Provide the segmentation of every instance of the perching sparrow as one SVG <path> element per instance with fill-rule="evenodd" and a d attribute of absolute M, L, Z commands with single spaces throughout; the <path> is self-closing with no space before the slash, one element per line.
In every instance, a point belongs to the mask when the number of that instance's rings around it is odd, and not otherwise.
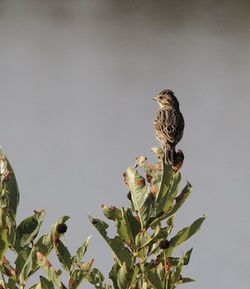
<path fill-rule="evenodd" d="M 170 165 L 174 165 L 174 158 L 176 154 L 175 147 L 179 142 L 182 138 L 184 129 L 184 125 L 185 125 L 183 116 L 179 109 L 179 103 L 173 91 L 169 90 L 170 89 L 165 89 L 160 92 L 157 96 L 153 97 L 153 100 L 156 100 L 159 105 L 160 109 L 158 112 L 154 121 L 155 134 L 157 139 L 161 144 L 165 153 L 166 160 Z"/>

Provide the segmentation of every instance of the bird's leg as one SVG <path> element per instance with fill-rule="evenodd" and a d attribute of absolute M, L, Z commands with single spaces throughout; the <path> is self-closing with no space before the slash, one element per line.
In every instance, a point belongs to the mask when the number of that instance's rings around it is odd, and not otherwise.
<path fill-rule="evenodd" d="M 175 157 L 176 154 L 175 149 L 167 149 L 165 152 L 165 162 L 169 164 L 169 165 L 173 165 Z"/>

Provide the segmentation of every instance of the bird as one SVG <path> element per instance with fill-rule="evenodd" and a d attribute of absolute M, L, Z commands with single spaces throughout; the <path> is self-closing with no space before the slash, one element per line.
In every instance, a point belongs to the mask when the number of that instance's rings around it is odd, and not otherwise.
<path fill-rule="evenodd" d="M 179 103 L 173 91 L 169 89 L 164 89 L 157 95 L 152 98 L 157 102 L 159 106 L 159 111 L 158 111 L 154 120 L 154 127 L 156 139 L 159 141 L 163 148 L 165 155 L 165 160 L 167 164 L 173 165 L 176 163 L 175 158 L 177 155 L 175 149 L 176 146 L 180 141 L 182 139 L 185 125 L 184 119 L 179 107 Z"/>

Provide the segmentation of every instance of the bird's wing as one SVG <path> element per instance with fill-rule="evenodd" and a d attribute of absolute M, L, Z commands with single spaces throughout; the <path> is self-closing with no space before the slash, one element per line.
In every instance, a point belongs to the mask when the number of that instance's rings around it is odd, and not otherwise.
<path fill-rule="evenodd" d="M 174 136 L 172 133 L 173 130 L 170 123 L 169 124 L 170 120 L 167 110 L 159 110 L 154 121 L 154 125 L 157 137 L 164 146 L 166 146 L 168 142 L 169 144 L 174 142 Z"/>
<path fill-rule="evenodd" d="M 184 127 L 184 120 L 182 114 L 178 111 L 174 109 L 169 109 L 165 110 L 160 110 L 157 114 L 154 124 L 155 124 L 155 128 L 159 133 L 164 134 L 168 143 L 172 143 L 174 147 L 179 141 L 181 139 Z"/>
<path fill-rule="evenodd" d="M 164 130 L 164 131 L 167 136 L 169 142 L 174 143 L 175 141 L 176 132 L 177 126 L 177 117 L 173 110 L 168 110 L 166 111 L 165 112 L 166 118 L 165 122 L 166 124 Z"/>
<path fill-rule="evenodd" d="M 154 121 L 154 126 L 156 131 L 159 132 L 164 132 L 165 118 L 166 120 L 166 118 L 163 112 L 162 111 L 161 109 L 160 112 L 159 110 Z"/>
<path fill-rule="evenodd" d="M 184 119 L 180 111 L 178 109 L 178 111 L 174 109 L 168 111 L 168 115 L 166 129 L 166 134 L 168 134 L 168 136 L 171 142 L 175 145 L 181 140 L 183 134 L 184 126 Z"/>

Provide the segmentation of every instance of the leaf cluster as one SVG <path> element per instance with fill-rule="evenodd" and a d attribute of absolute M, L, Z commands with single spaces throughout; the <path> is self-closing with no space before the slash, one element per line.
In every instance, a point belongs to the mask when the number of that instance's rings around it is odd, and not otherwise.
<path fill-rule="evenodd" d="M 180 193 L 178 192 L 181 179 L 181 174 L 169 165 L 165 163 L 165 157 L 163 151 L 157 147 L 152 149 L 159 161 L 154 165 L 148 163 L 146 158 L 142 156 L 137 158 L 135 167 L 129 167 L 124 175 L 124 181 L 129 189 L 128 197 L 131 205 L 129 208 L 119 208 L 112 206 L 102 205 L 103 212 L 106 218 L 115 222 L 117 229 L 117 235 L 113 238 L 109 238 L 107 230 L 109 225 L 102 220 L 89 216 L 89 219 L 105 240 L 111 249 L 114 257 L 114 264 L 109 275 L 115 289 L 174 289 L 179 284 L 187 283 L 193 281 L 193 279 L 182 276 L 183 267 L 189 263 L 192 249 L 189 250 L 180 257 L 173 257 L 174 250 L 198 231 L 206 217 L 206 215 L 196 220 L 189 226 L 172 235 L 175 214 L 182 206 L 192 191 L 191 183 L 187 183 Z M 145 178 L 139 173 L 139 169 L 144 171 Z"/>
<path fill-rule="evenodd" d="M 89 243 L 90 237 L 85 240 L 75 253 L 71 254 L 66 245 L 65 238 L 69 216 L 63 216 L 53 223 L 50 230 L 47 234 L 40 235 L 39 232 L 45 217 L 45 210 L 38 210 L 17 224 L 16 215 L 19 202 L 19 191 L 14 172 L 6 156 L 0 150 L 0 285 L 0 289 L 75 289 L 79 288 L 84 280 L 88 281 L 97 289 L 175 289 L 177 285 L 193 281 L 193 279 L 182 275 L 183 267 L 189 263 L 192 249 L 178 257 L 174 256 L 174 250 L 198 231 L 207 216 L 202 217 L 173 235 L 174 217 L 176 213 L 182 206 L 192 191 L 192 187 L 189 183 L 179 192 L 181 177 L 180 172 L 164 162 L 165 158 L 163 151 L 157 147 L 152 149 L 158 159 L 155 165 L 148 163 L 146 158 L 142 156 L 137 158 L 135 167 L 129 167 L 124 175 L 124 181 L 129 190 L 128 196 L 130 201 L 130 206 L 121 208 L 103 205 L 102 209 L 105 217 L 115 223 L 118 232 L 114 238 L 109 237 L 108 230 L 109 225 L 105 221 L 89 216 L 91 222 L 105 240 L 112 251 L 114 258 L 114 263 L 110 271 L 109 277 L 112 281 L 113 286 L 105 284 L 103 275 L 97 268 L 93 267 L 93 259 L 87 262 L 83 260 Z M 50 257 L 51 253 L 55 253 L 62 267 L 57 269 L 51 264 Z M 30 287 L 29 283 L 39 274 L 39 280 Z M 10 262 L 8 253 L 14 255 L 14 262 Z M 66 282 L 62 282 L 62 277 L 67 274 Z M 144 171 L 143 176 L 138 171 Z"/>
<path fill-rule="evenodd" d="M 64 241 L 64 234 L 67 229 L 66 221 L 70 218 L 67 215 L 60 218 L 52 225 L 49 233 L 39 236 L 39 231 L 46 215 L 44 210 L 35 211 L 32 215 L 24 219 L 18 225 L 16 222 L 16 214 L 19 201 L 19 192 L 15 176 L 12 168 L 6 156 L 0 150 L 0 268 L 1 274 L 0 285 L 0 289 L 24 289 L 29 285 L 28 281 L 40 270 L 42 270 L 38 282 L 29 288 L 32 289 L 51 289 L 55 288 L 62 289 L 77 289 L 84 280 L 87 280 L 97 288 L 102 289 L 106 289 L 111 288 L 103 284 L 104 276 L 98 269 L 93 268 L 93 260 L 86 262 L 82 261 L 85 254 L 89 243 L 90 237 L 85 240 L 73 256 L 71 255 Z M 53 251 L 56 255 L 61 264 L 61 269 L 55 269 L 49 260 L 49 256 Z M 64 270 L 68 276 L 66 285 L 61 280 L 61 275 Z M 7 253 L 14 255 L 14 264 L 11 264 L 7 257 Z"/>

